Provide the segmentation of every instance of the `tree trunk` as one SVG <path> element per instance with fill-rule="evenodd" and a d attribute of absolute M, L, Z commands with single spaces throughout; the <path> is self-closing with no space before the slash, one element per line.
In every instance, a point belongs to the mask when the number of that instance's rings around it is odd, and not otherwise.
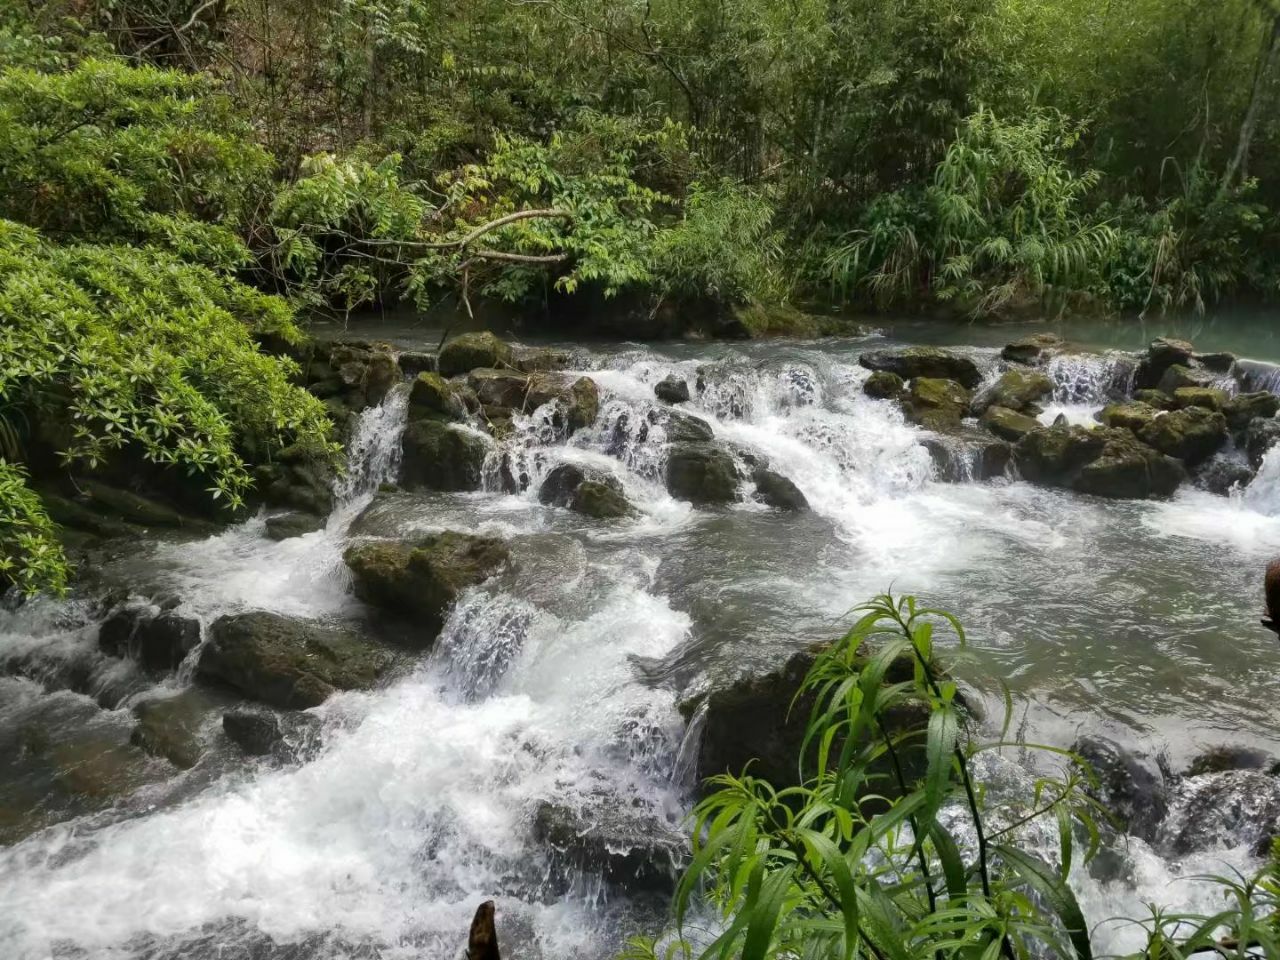
<path fill-rule="evenodd" d="M 1248 154 L 1261 112 L 1262 102 L 1280 56 L 1280 15 L 1274 15 L 1272 23 L 1270 43 L 1263 55 L 1255 76 L 1249 104 L 1241 127 L 1236 151 L 1224 175 L 1219 193 L 1224 195 L 1232 187 L 1237 175 L 1246 176 Z"/>

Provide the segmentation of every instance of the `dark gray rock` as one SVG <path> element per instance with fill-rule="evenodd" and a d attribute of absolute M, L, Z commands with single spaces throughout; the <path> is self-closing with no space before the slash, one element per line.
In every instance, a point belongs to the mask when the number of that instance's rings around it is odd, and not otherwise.
<path fill-rule="evenodd" d="M 674 443 L 668 454 L 666 469 L 666 486 L 673 497 L 696 504 L 721 504 L 736 501 L 738 492 L 739 474 L 732 456 L 724 449 L 711 443 Z"/>
<path fill-rule="evenodd" d="M 714 440 L 714 433 L 710 425 L 703 419 L 678 411 L 667 411 L 665 417 L 660 420 L 669 443 L 693 443 L 708 442 Z"/>
<path fill-rule="evenodd" d="M 1007 362 L 1029 365 L 1043 362 L 1053 353 L 1061 349 L 1063 342 L 1057 335 L 1049 333 L 1039 333 L 1007 344 L 1002 350 L 1001 357 Z"/>
<path fill-rule="evenodd" d="M 514 366 L 514 355 L 510 346 L 488 331 L 462 334 L 446 343 L 437 356 L 437 370 L 443 377 L 452 377 L 479 368 L 510 368 Z"/>
<path fill-rule="evenodd" d="M 753 480 L 755 484 L 757 497 L 766 504 L 780 510 L 795 512 L 809 510 L 809 504 L 806 497 L 790 479 L 764 467 L 757 467 L 753 473 Z"/>
<path fill-rule="evenodd" d="M 912 380 L 918 377 L 953 380 L 968 389 L 976 388 L 983 378 L 975 362 L 968 357 L 935 347 L 909 347 L 897 350 L 870 351 L 861 355 L 858 361 L 862 366 L 873 371 L 886 371 L 896 374 L 905 380 Z"/>
<path fill-rule="evenodd" d="M 564 803 L 542 800 L 535 805 L 532 825 L 534 838 L 552 851 L 553 871 L 567 880 L 583 873 L 600 875 L 608 885 L 625 892 L 657 892 L 669 895 L 674 890 L 681 865 L 688 855 L 688 843 L 683 833 L 650 804 L 601 791 L 580 809 Z"/>
<path fill-rule="evenodd" d="M 247 754 L 253 756 L 269 756 L 284 760 L 305 760 L 317 753 L 321 744 L 322 722 L 312 714 L 299 712 L 279 713 L 244 708 L 228 711 L 223 715 L 222 726 L 225 734 Z"/>
<path fill-rule="evenodd" d="M 479 489 L 482 481 L 482 468 L 489 448 L 486 440 L 475 433 L 433 418 L 412 420 L 406 427 L 403 437 L 402 479 L 406 487 L 448 491 L 467 491 Z"/>
<path fill-rule="evenodd" d="M 268 538 L 275 541 L 280 541 L 304 535 L 324 528 L 327 519 L 315 515 L 296 511 L 268 517 L 265 522 L 265 531 Z"/>
<path fill-rule="evenodd" d="M 1090 790 L 1116 818 L 1120 827 L 1126 832 L 1149 841 L 1154 838 L 1168 811 L 1169 806 L 1168 789 L 1163 772 L 1153 759 L 1139 752 L 1126 749 L 1111 739 L 1098 736 L 1085 736 L 1076 742 L 1072 751 L 1085 762 L 1087 771 L 1098 781 Z"/>
<path fill-rule="evenodd" d="M 1245 448 L 1249 462 L 1255 469 L 1261 466 L 1262 461 L 1267 453 L 1280 439 L 1280 419 L 1256 419 L 1250 422 L 1245 434 Z"/>
<path fill-rule="evenodd" d="M 150 670 L 161 671 L 175 670 L 192 650 L 198 646 L 201 638 L 201 628 L 198 620 L 182 616 L 172 611 L 157 611 L 149 606 L 131 606 L 116 610 L 99 628 L 98 642 L 101 649 L 110 655 L 134 659 Z"/>
<path fill-rule="evenodd" d="M 538 494 L 540 503 L 568 508 L 584 515 L 599 519 L 608 519 L 626 517 L 634 512 L 624 494 L 620 483 L 616 478 L 597 471 L 586 471 L 574 464 L 562 464 L 552 470 L 544 480 Z"/>
<path fill-rule="evenodd" d="M 863 393 L 873 399 L 898 399 L 904 394 L 905 384 L 903 378 L 897 374 L 886 370 L 879 370 L 872 373 L 863 385 Z"/>
<path fill-rule="evenodd" d="M 668 403 L 677 404 L 690 401 L 690 392 L 688 384 L 684 379 L 677 377 L 673 374 L 668 376 L 656 385 L 654 389 L 655 396 L 660 400 Z"/>

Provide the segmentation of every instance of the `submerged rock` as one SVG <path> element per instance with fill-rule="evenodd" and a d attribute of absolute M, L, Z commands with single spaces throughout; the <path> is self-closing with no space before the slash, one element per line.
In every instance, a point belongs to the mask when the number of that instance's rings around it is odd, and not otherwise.
<path fill-rule="evenodd" d="M 940 432 L 952 431 L 958 428 L 967 411 L 971 395 L 961 384 L 953 380 L 918 377 L 912 381 L 907 397 L 902 402 L 904 412 L 910 421 L 926 428 Z"/>
<path fill-rule="evenodd" d="M 1275 775 L 1277 771 L 1277 761 L 1275 757 L 1259 749 L 1234 745 L 1223 744 L 1208 749 L 1193 759 L 1185 775 L 1191 777 L 1234 770 L 1262 770 Z"/>
<path fill-rule="evenodd" d="M 510 556 L 506 545 L 498 539 L 447 531 L 412 541 L 363 543 L 348 548 L 343 558 L 353 574 L 356 595 L 371 605 L 419 622 L 426 628 L 427 639 L 432 640 L 439 634 L 450 609 L 464 589 L 484 582 L 509 562 Z"/>
<path fill-rule="evenodd" d="M 756 495 L 763 502 L 777 509 L 795 512 L 809 510 L 809 504 L 806 497 L 790 479 L 765 467 L 757 467 L 753 473 L 753 481 L 756 487 Z"/>
<path fill-rule="evenodd" d="M 247 754 L 253 756 L 270 756 L 284 760 L 307 759 L 319 750 L 322 724 L 318 718 L 310 714 L 296 711 L 283 714 L 262 710 L 255 710 L 244 708 L 226 712 L 222 719 L 223 732 Z"/>
<path fill-rule="evenodd" d="M 1225 417 L 1220 413 L 1200 407 L 1194 406 L 1161 414 L 1139 430 L 1137 436 L 1147 445 L 1165 454 L 1193 465 L 1202 462 L 1214 454 L 1227 441 L 1227 426 Z"/>
<path fill-rule="evenodd" d="M 1182 781 L 1174 798 L 1174 810 L 1160 831 L 1159 844 L 1177 856 L 1247 843 L 1257 855 L 1264 855 L 1280 831 L 1280 780 L 1266 773 L 1248 770 L 1232 770 L 1190 777 Z"/>
<path fill-rule="evenodd" d="M 481 485 L 483 464 L 488 451 L 486 439 L 473 431 L 435 419 L 417 419 L 407 423 L 402 440 L 402 477 L 406 486 L 443 491 L 468 491 L 478 489 Z"/>
<path fill-rule="evenodd" d="M 668 403 L 677 404 L 690 401 L 690 392 L 688 384 L 685 380 L 673 374 L 666 377 L 655 386 L 654 391 L 656 398 Z"/>
<path fill-rule="evenodd" d="M 1064 341 L 1056 335 L 1049 333 L 1040 333 L 1008 343 L 1002 350 L 1001 357 L 1007 362 L 1030 365 L 1042 362 L 1050 355 L 1062 347 Z"/>
<path fill-rule="evenodd" d="M 532 827 L 535 840 L 553 850 L 553 870 L 567 879 L 581 873 L 598 874 L 610 885 L 625 891 L 654 891 L 668 894 L 674 890 L 680 867 L 688 852 L 687 838 L 653 806 L 637 799 L 625 799 L 614 794 L 602 792 L 590 797 L 590 803 L 579 809 L 567 804 L 543 800 L 535 804 Z"/>
<path fill-rule="evenodd" d="M 905 389 L 905 384 L 903 378 L 897 374 L 886 370 L 879 370 L 872 373 L 863 385 L 864 394 L 874 399 L 897 399 L 901 397 Z"/>
<path fill-rule="evenodd" d="M 1097 782 L 1090 791 L 1118 821 L 1118 826 L 1127 833 L 1149 841 L 1154 838 L 1168 811 L 1169 803 L 1168 790 L 1163 771 L 1153 759 L 1139 752 L 1128 750 L 1107 737 L 1087 736 L 1077 741 L 1071 750 L 1084 761 Z"/>
<path fill-rule="evenodd" d="M 133 707 L 137 722 L 130 736 L 130 742 L 148 753 L 168 760 L 182 770 L 195 766 L 204 752 L 203 727 L 216 708 L 216 702 L 206 691 L 193 687 L 172 697 L 145 701 Z"/>
<path fill-rule="evenodd" d="M 673 497 L 696 504 L 721 504 L 737 500 L 739 477 L 738 469 L 731 454 L 719 446 L 705 443 L 674 443 L 669 451 L 666 469 L 666 485 Z"/>
<path fill-rule="evenodd" d="M 1245 434 L 1245 449 L 1250 464 L 1256 469 L 1260 466 L 1266 454 L 1280 439 L 1280 419 L 1271 418 L 1269 419 L 1256 419 L 1250 422 Z"/>
<path fill-rule="evenodd" d="M 549 403 L 555 403 L 557 407 L 554 418 L 555 425 L 569 435 L 594 423 L 599 413 L 600 403 L 598 386 L 589 377 L 580 377 L 572 380 L 561 374 L 542 373 L 533 375 L 530 379 L 523 412 L 530 412 Z"/>
<path fill-rule="evenodd" d="M 976 396 L 971 405 L 971 412 L 977 416 L 993 405 L 1021 413 L 1038 412 L 1037 402 L 1053 392 L 1054 382 L 1046 375 L 1038 371 L 1018 370 L 1008 370 L 1002 374 L 996 382 Z"/>
<path fill-rule="evenodd" d="M 450 377 L 465 373 L 477 368 L 514 368 L 514 355 L 510 346 L 489 331 L 461 334 L 446 343 L 440 351 L 437 360 L 437 370 L 443 377 Z"/>
<path fill-rule="evenodd" d="M 1022 438 L 1014 448 L 1014 461 L 1023 477 L 1030 481 L 1112 498 L 1143 498 L 1169 496 L 1187 476 L 1181 464 L 1138 441 L 1129 430 L 1106 428 L 1092 430 L 1079 426 L 1053 426 L 1033 431 Z"/>
<path fill-rule="evenodd" d="M 714 439 L 714 433 L 710 424 L 702 418 L 678 411 L 667 411 L 664 419 L 658 422 L 663 426 L 666 438 L 671 443 L 694 443 L 709 442 Z"/>
<path fill-rule="evenodd" d="M 200 644 L 201 626 L 198 620 L 180 615 L 172 611 L 159 611 L 149 606 L 132 606 L 116 611 L 99 627 L 98 646 L 109 655 L 134 659 L 150 670 L 161 671 L 174 671 L 192 650 Z"/>
<path fill-rule="evenodd" d="M 627 500 L 617 479 L 601 472 L 588 472 L 573 464 L 561 464 L 549 473 L 541 486 L 538 496 L 541 503 L 568 508 L 584 515 L 600 519 L 625 517 L 635 512 Z"/>
<path fill-rule="evenodd" d="M 979 482 L 1006 476 L 1013 452 L 1010 443 L 979 431 L 962 430 L 950 435 L 924 438 L 921 443 L 928 451 L 934 464 L 937 479 L 952 483 Z"/>
<path fill-rule="evenodd" d="M 275 541 L 280 541 L 304 535 L 324 528 L 326 524 L 326 519 L 315 515 L 298 511 L 293 511 L 288 513 L 268 517 L 265 522 L 265 531 L 268 538 Z"/>
<path fill-rule="evenodd" d="M 202 679 L 224 683 L 257 700 L 277 707 L 303 709 L 317 705 L 337 690 L 370 688 L 391 664 L 392 658 L 386 650 L 362 637 L 355 630 L 261 611 L 221 617 L 210 626 L 210 640 L 198 661 L 198 674 Z"/>
<path fill-rule="evenodd" d="M 935 347 L 910 347 L 898 350 L 871 351 L 861 355 L 858 360 L 862 366 L 873 371 L 887 371 L 895 374 L 906 380 L 912 380 L 920 377 L 955 381 L 969 390 L 979 385 L 982 378 L 977 365 L 968 357 Z"/>

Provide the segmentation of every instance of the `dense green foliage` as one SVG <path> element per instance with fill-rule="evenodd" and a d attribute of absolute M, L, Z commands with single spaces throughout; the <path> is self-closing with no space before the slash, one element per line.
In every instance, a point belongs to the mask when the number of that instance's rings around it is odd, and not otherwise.
<path fill-rule="evenodd" d="M 956 685 L 936 664 L 935 631 L 953 630 L 962 654 L 965 634 L 953 616 L 918 606 L 914 598 L 883 596 L 860 608 L 861 617 L 845 637 L 818 655 L 797 697 L 814 697 L 800 764 L 804 784 L 781 791 L 747 773 L 714 779 L 715 790 L 695 811 L 693 858 L 676 894 L 676 922 L 681 928 L 704 896 L 720 911 L 718 936 L 696 953 L 707 960 L 862 957 L 891 960 L 1093 957 L 1092 935 L 1070 885 L 1073 864 L 1091 859 L 1098 847 L 1100 825 L 1087 769 L 1068 756 L 1064 775 L 1040 778 L 1030 796 L 1000 796 L 978 781 L 974 766 L 981 754 L 1003 748 L 1009 722 L 995 743 L 976 743 Z M 1224 910 L 1212 916 L 1155 914 L 1144 923 L 1149 943 L 1139 955 L 1150 960 L 1206 955 L 1237 957 L 1279 955 L 1280 933 L 1274 912 L 1280 901 L 1279 856 L 1255 878 L 1223 878 Z M 627 959 L 688 956 L 695 952 L 680 940 L 664 944 L 634 940 Z M 1053 863 L 1033 851 L 1032 829 L 1054 823 L 1058 842 Z M 923 758 L 918 777 L 910 774 L 909 755 Z M 894 671 L 894 663 L 905 659 L 910 669 Z M 920 716 L 918 723 L 903 723 L 903 714 Z"/>

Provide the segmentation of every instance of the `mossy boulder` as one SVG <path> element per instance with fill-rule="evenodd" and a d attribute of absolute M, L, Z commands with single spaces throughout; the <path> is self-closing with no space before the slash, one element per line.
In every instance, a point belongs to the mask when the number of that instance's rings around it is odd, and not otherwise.
<path fill-rule="evenodd" d="M 1155 418 L 1138 432 L 1138 437 L 1147 445 L 1161 452 L 1190 464 L 1197 464 L 1209 458 L 1226 442 L 1228 434 L 1226 420 L 1222 413 L 1194 406 L 1163 413 Z"/>
<path fill-rule="evenodd" d="M 464 401 L 458 394 L 454 386 L 436 372 L 422 372 L 414 379 L 409 396 L 410 416 L 435 416 L 448 420 L 460 420 L 465 418 L 466 412 Z"/>
<path fill-rule="evenodd" d="M 489 446 L 484 437 L 470 430 L 432 418 L 410 420 L 405 429 L 402 440 L 402 480 L 407 487 L 447 491 L 467 491 L 479 489 L 482 479 L 482 470 Z"/>
<path fill-rule="evenodd" d="M 1136 434 L 1151 423 L 1161 411 L 1144 402 L 1134 402 L 1111 404 L 1104 408 L 1098 416 L 1105 426 L 1128 429 Z"/>
<path fill-rule="evenodd" d="M 926 437 L 921 442 L 933 461 L 936 480 L 952 483 L 979 482 L 1006 476 L 1011 459 L 1011 444 L 984 431 L 963 429 L 955 433 Z"/>
<path fill-rule="evenodd" d="M 1194 348 L 1190 342 L 1169 338 L 1157 338 L 1151 342 L 1145 354 L 1135 370 L 1134 384 L 1139 388 L 1163 387 L 1162 379 L 1170 368 L 1176 366 L 1187 369 L 1193 364 Z M 1171 389 L 1166 392 L 1172 393 Z"/>
<path fill-rule="evenodd" d="M 738 494 L 739 474 L 733 458 L 726 450 L 712 443 L 674 443 L 669 451 L 665 474 L 667 488 L 673 497 L 696 504 L 721 504 L 736 501 Z"/>
<path fill-rule="evenodd" d="M 1260 418 L 1266 419 L 1273 418 L 1280 412 L 1280 397 L 1265 390 L 1239 394 L 1227 400 L 1222 408 L 1230 429 L 1235 432 L 1245 431 L 1252 420 Z"/>
<path fill-rule="evenodd" d="M 1023 477 L 1031 482 L 1063 487 L 1110 498 L 1145 498 L 1170 495 L 1187 476 L 1181 464 L 1141 443 L 1130 430 L 1115 428 L 1089 429 L 1084 426 L 1063 426 L 1043 427 L 1024 436 L 1014 447 L 1014 461 Z"/>
<path fill-rule="evenodd" d="M 589 471 L 572 464 L 561 464 L 548 474 L 539 490 L 538 496 L 541 503 L 563 507 L 596 519 L 609 519 L 625 517 L 634 512 L 616 478 L 597 471 Z"/>
<path fill-rule="evenodd" d="M 1042 427 L 1040 422 L 1033 417 L 1003 406 L 989 406 L 980 417 L 980 424 L 998 437 L 1009 442 L 1016 442 L 1029 433 Z"/>
<path fill-rule="evenodd" d="M 519 410 L 523 407 L 529 384 L 529 376 L 518 371 L 507 369 L 481 368 L 473 370 L 468 374 L 466 383 L 475 393 L 481 404 L 486 408 L 495 407 Z"/>
<path fill-rule="evenodd" d="M 447 342 L 437 356 L 437 370 L 443 377 L 450 377 L 466 373 L 477 368 L 514 368 L 514 354 L 511 346 L 489 331 L 462 334 Z"/>
<path fill-rule="evenodd" d="M 699 417 L 676 411 L 669 411 L 666 416 L 659 421 L 663 428 L 667 441 L 671 443 L 693 443 L 708 442 L 714 439 L 714 431 L 708 422 Z"/>
<path fill-rule="evenodd" d="M 1211 373 L 1201 369 L 1196 369 L 1180 364 L 1176 364 L 1169 367 L 1164 371 L 1156 385 L 1159 390 L 1171 397 L 1175 395 L 1178 389 L 1189 387 L 1210 388 L 1217 378 Z"/>
<path fill-rule="evenodd" d="M 1228 399 L 1227 394 L 1223 390 L 1210 387 L 1182 387 L 1175 390 L 1172 397 L 1174 409 L 1183 409 L 1189 407 L 1199 407 L 1213 411 L 1222 411 Z"/>
<path fill-rule="evenodd" d="M 199 621 L 170 610 L 161 610 L 149 605 L 133 605 L 116 610 L 99 627 L 98 642 L 100 649 L 112 656 L 127 657 L 141 663 L 146 669 L 162 672 L 176 670 L 189 653 L 199 645 L 201 638 L 201 627 Z"/>
<path fill-rule="evenodd" d="M 971 399 L 971 393 L 955 380 L 919 377 L 912 381 L 907 395 L 902 402 L 904 412 L 910 421 L 926 428 L 942 432 L 957 429 L 967 412 Z"/>
<path fill-rule="evenodd" d="M 905 384 L 903 378 L 897 374 L 886 370 L 880 370 L 872 373 L 863 385 L 864 394 L 874 399 L 896 399 L 902 396 L 905 389 Z"/>
<path fill-rule="evenodd" d="M 1280 441 L 1280 419 L 1270 418 L 1266 419 L 1256 419 L 1250 422 L 1245 433 L 1245 449 L 1250 464 L 1256 469 L 1261 466 L 1262 460 L 1275 444 Z"/>
<path fill-rule="evenodd" d="M 1001 358 L 1007 362 L 1028 365 L 1040 363 L 1063 346 L 1063 340 L 1055 334 L 1047 333 L 1040 333 L 1008 343 L 1001 352 Z"/>
<path fill-rule="evenodd" d="M 513 348 L 514 358 L 513 362 L 515 367 L 524 373 L 530 373 L 561 370 L 569 368 L 572 364 L 573 358 L 571 353 L 567 351 L 548 348 Z"/>
<path fill-rule="evenodd" d="M 571 379 L 562 374 L 540 373 L 530 377 L 523 410 L 528 413 L 553 401 L 557 406 L 553 422 L 569 435 L 594 423 L 599 413 L 600 405 L 599 390 L 594 381 L 587 377 Z"/>
<path fill-rule="evenodd" d="M 1132 396 L 1134 400 L 1159 410 L 1169 410 L 1174 408 L 1172 396 L 1154 388 L 1137 389 Z"/>
<path fill-rule="evenodd" d="M 133 710 L 137 722 L 130 736 L 130 743 L 150 754 L 168 760 L 180 769 L 189 769 L 197 763 L 205 750 L 203 728 L 218 706 L 218 701 L 207 691 L 198 687 L 192 687 L 172 697 L 144 701 L 136 705 Z"/>
<path fill-rule="evenodd" d="M 224 683 L 249 697 L 277 707 L 299 709 L 316 706 L 337 690 L 371 688 L 393 661 L 388 652 L 352 629 L 260 611 L 221 617 L 210 626 L 210 638 L 199 659 L 198 674 L 203 680 Z"/>
<path fill-rule="evenodd" d="M 972 404 L 972 413 L 979 414 L 989 407 L 998 406 L 1020 412 L 1038 412 L 1037 402 L 1050 395 L 1054 388 L 1054 381 L 1043 372 L 1021 369 L 1013 369 L 1003 372 L 996 382 L 976 396 Z"/>
<path fill-rule="evenodd" d="M 259 489 L 267 505 L 294 508 L 322 517 L 328 516 L 333 508 L 332 488 L 334 476 L 333 465 L 324 455 L 301 444 L 294 444 L 280 451 L 271 463 L 260 466 L 256 471 Z"/>
<path fill-rule="evenodd" d="M 363 543 L 350 547 L 343 556 L 353 575 L 356 595 L 370 605 L 419 623 L 425 628 L 427 641 L 432 640 L 440 633 L 450 609 L 464 589 L 485 582 L 510 561 L 509 550 L 501 540 L 448 531 L 411 541 Z"/>
<path fill-rule="evenodd" d="M 858 362 L 867 369 L 894 373 L 906 380 L 921 378 L 952 380 L 969 389 L 976 387 L 982 381 L 981 373 L 973 360 L 960 354 L 934 347 L 909 347 L 904 349 L 872 351 L 862 354 Z"/>
<path fill-rule="evenodd" d="M 807 511 L 810 507 L 806 497 L 790 479 L 774 471 L 759 465 L 753 472 L 752 478 L 756 488 L 756 497 L 764 503 L 776 509 L 791 512 Z"/>

